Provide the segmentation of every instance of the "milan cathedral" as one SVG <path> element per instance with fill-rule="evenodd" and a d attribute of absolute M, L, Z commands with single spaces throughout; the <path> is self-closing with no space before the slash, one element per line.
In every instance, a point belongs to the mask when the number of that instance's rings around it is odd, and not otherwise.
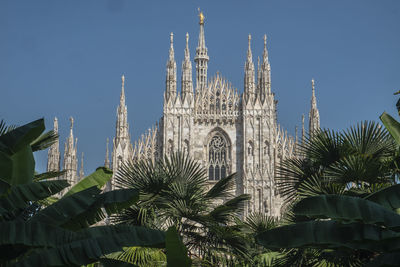
<path fill-rule="evenodd" d="M 247 193 L 253 196 L 245 208 L 245 214 L 252 212 L 262 212 L 272 216 L 280 216 L 283 200 L 276 188 L 274 179 L 278 164 L 287 157 L 296 157 L 297 131 L 295 140 L 284 131 L 277 121 L 277 102 L 271 88 L 271 67 L 268 57 L 267 38 L 264 34 L 264 49 L 256 71 L 253 61 L 250 34 L 248 38 L 247 57 L 245 63 L 243 93 L 239 93 L 237 89 L 228 81 L 218 73 L 209 79 L 207 71 L 209 58 L 205 40 L 204 17 L 200 12 L 198 44 L 194 58 L 196 84 L 192 80 L 192 65 L 189 46 L 189 35 L 186 33 L 186 45 L 181 70 L 181 91 L 177 91 L 177 66 L 174 56 L 174 37 L 171 32 L 169 54 L 166 69 L 166 82 L 163 103 L 163 113 L 159 122 L 142 135 L 140 139 L 133 143 L 130 138 L 125 95 L 125 77 L 122 75 L 122 85 L 117 115 L 115 138 L 112 141 L 111 162 L 109 158 L 108 138 L 107 140 L 105 166 L 111 168 L 115 174 L 124 161 L 133 160 L 148 160 L 155 161 L 176 151 L 183 151 L 202 165 L 207 171 L 210 186 L 231 173 L 236 173 L 235 194 Z M 78 177 L 77 146 L 73 136 L 73 121 L 71 117 L 71 130 L 65 146 L 63 167 L 65 179 L 74 184 L 83 175 L 82 167 Z M 309 134 L 313 134 L 321 126 L 315 93 L 314 79 L 312 81 L 312 89 L 311 108 L 309 114 Z M 55 143 L 48 151 L 48 171 L 60 171 L 60 159 L 59 144 Z M 304 142 L 305 132 L 303 115 L 302 128 L 302 142 Z M 55 118 L 53 130 L 58 131 L 58 122 Z"/>

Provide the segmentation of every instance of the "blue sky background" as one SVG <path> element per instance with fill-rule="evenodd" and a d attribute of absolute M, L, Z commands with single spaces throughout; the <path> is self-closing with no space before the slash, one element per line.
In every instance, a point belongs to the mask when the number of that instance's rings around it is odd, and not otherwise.
<path fill-rule="evenodd" d="M 278 101 L 278 120 L 292 135 L 296 124 L 300 126 L 302 113 L 309 114 L 312 78 L 316 79 L 316 91 L 322 127 L 343 129 L 363 120 L 377 120 L 383 110 L 395 114 L 393 92 L 400 89 L 400 1 L 343 1 L 308 0 L 304 1 L 142 1 L 133 0 L 85 1 L 21 1 L 1 0 L 0 6 L 0 116 L 9 124 L 23 124 L 45 116 L 47 128 L 52 128 L 53 117 L 57 116 L 60 124 L 61 150 L 68 133 L 70 115 L 75 118 L 74 134 L 78 139 L 78 153 L 85 152 L 85 174 L 104 163 L 106 137 L 112 138 L 115 133 L 116 110 L 119 100 L 121 74 L 126 76 L 125 87 L 132 140 L 136 139 L 161 117 L 166 63 L 168 56 L 170 32 L 174 32 L 175 53 L 180 81 L 180 67 L 184 55 L 185 33 L 190 33 L 190 52 L 193 59 L 198 33 L 197 7 L 201 7 L 206 16 L 205 35 L 210 58 L 208 76 L 213 76 L 217 70 L 242 92 L 243 88 L 243 70 L 247 46 L 247 34 L 252 33 L 253 60 L 262 55 L 264 33 L 268 34 L 268 46 L 272 72 L 272 87 Z M 47 152 L 40 152 L 36 157 L 38 171 L 45 171 Z"/>

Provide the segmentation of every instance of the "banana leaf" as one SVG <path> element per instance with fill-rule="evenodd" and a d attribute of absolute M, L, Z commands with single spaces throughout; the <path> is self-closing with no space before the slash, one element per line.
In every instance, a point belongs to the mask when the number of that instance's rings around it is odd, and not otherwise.
<path fill-rule="evenodd" d="M 262 233 L 256 236 L 256 241 L 261 245 L 267 248 L 303 248 L 307 247 L 322 248 L 336 248 L 345 247 L 353 249 L 359 249 L 373 251 L 388 251 L 395 250 L 400 248 L 400 233 L 395 232 L 378 226 L 358 223 L 342 224 L 335 221 L 309 221 L 280 227 Z"/>
<path fill-rule="evenodd" d="M 137 190 L 133 189 L 122 189 L 111 191 L 98 195 L 95 202 L 91 205 L 84 211 L 75 216 L 71 217 L 70 220 L 62 225 L 64 227 L 72 230 L 76 230 L 88 227 L 106 218 L 106 214 L 109 216 L 126 208 L 134 204 L 139 198 L 139 194 Z"/>
<path fill-rule="evenodd" d="M 96 187 L 91 187 L 91 188 L 84 190 L 67 197 L 63 198 L 51 205 L 40 211 L 32 217 L 31 221 L 40 221 L 40 222 L 57 226 L 60 226 L 67 223 L 71 221 L 71 219 L 79 215 L 87 212 L 87 211 L 96 201 L 100 192 L 100 190 Z"/>
<path fill-rule="evenodd" d="M 78 265 L 89 264 L 98 261 L 103 255 L 122 250 L 123 247 L 132 246 L 165 247 L 165 235 L 162 231 L 154 230 L 142 227 L 129 226 L 125 225 L 116 225 L 114 226 L 105 226 L 93 227 L 77 232 L 75 238 L 65 243 L 52 248 L 48 248 L 36 249 L 26 257 L 16 263 L 16 266 L 49 266 Z"/>
<path fill-rule="evenodd" d="M 84 178 L 72 187 L 64 196 L 65 197 L 81 191 L 91 187 L 96 186 L 100 189 L 111 179 L 112 175 L 113 174 L 111 170 L 105 167 L 98 167 L 95 172 Z"/>
<path fill-rule="evenodd" d="M 51 130 L 41 135 L 33 141 L 31 143 L 31 147 L 33 152 L 46 149 L 55 143 L 56 143 L 59 137 L 57 133 L 55 131 Z"/>
<path fill-rule="evenodd" d="M 23 209 L 29 206 L 32 202 L 42 200 L 55 194 L 59 192 L 70 185 L 68 183 L 66 180 L 54 180 L 50 181 L 35 182 L 14 186 L 10 188 L 9 192 L 0 196 L 0 216 L 7 212 L 12 212 L 18 209 Z"/>
<path fill-rule="evenodd" d="M 400 144 L 400 123 L 398 122 L 391 116 L 385 112 L 380 116 L 381 121 L 394 139 L 399 146 Z"/>
<path fill-rule="evenodd" d="M 11 155 L 23 148 L 30 145 L 34 140 L 40 136 L 40 135 L 45 129 L 44 118 L 37 120 L 22 126 L 10 131 L 5 134 L 0 136 L 0 150 L 10 155 Z"/>
<path fill-rule="evenodd" d="M 366 197 L 367 200 L 372 201 L 381 205 L 391 210 L 395 210 L 399 208 L 400 208 L 400 184 L 397 184 L 383 189 L 377 192 L 371 194 Z"/>
<path fill-rule="evenodd" d="M 183 243 L 182 242 L 176 229 L 175 226 L 172 226 L 167 230 L 166 235 L 166 245 L 167 265 L 168 267 L 172 267 L 176 266 L 187 267 L 191 266 L 191 260 L 187 255 L 187 250 Z"/>
<path fill-rule="evenodd" d="M 337 221 L 350 222 L 362 222 L 368 224 L 377 224 L 382 225 L 390 229 L 396 229 L 400 228 L 400 215 L 387 209 L 380 205 L 371 201 L 360 198 L 341 195 L 319 195 L 321 196 L 310 197 L 299 201 L 293 208 L 294 213 L 297 215 L 307 216 L 311 218 L 328 219 L 332 219 Z"/>

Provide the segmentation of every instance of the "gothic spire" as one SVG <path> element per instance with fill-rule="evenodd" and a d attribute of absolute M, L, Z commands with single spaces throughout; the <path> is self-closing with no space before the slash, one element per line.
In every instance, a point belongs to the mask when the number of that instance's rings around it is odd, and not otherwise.
<path fill-rule="evenodd" d="M 184 60 L 182 63 L 182 74 L 181 81 L 182 95 L 182 99 L 185 99 L 187 95 L 192 95 L 193 91 L 192 84 L 192 66 L 190 58 L 189 43 L 189 35 L 190 34 L 186 33 L 186 45 L 184 55 Z"/>
<path fill-rule="evenodd" d="M 64 178 L 65 179 L 72 185 L 76 182 L 77 174 L 77 165 L 78 165 L 76 153 L 77 152 L 77 148 L 76 143 L 77 143 L 77 139 L 75 139 L 75 145 L 74 142 L 73 127 L 74 123 L 74 119 L 70 116 L 70 133 L 65 144 L 64 158 L 63 165 L 63 170 L 65 171 Z"/>
<path fill-rule="evenodd" d="M 264 45 L 263 56 L 260 74 L 260 89 L 259 87 L 260 92 L 259 93 L 261 97 L 261 100 L 264 101 L 266 95 L 269 95 L 271 92 L 270 65 L 268 57 L 267 42 L 267 35 L 264 35 Z"/>
<path fill-rule="evenodd" d="M 59 171 L 60 169 L 60 157 L 59 142 L 59 138 L 57 138 L 56 142 L 49 147 L 48 153 L 47 172 L 55 171 Z M 55 116 L 54 120 L 54 124 L 53 129 L 54 133 L 58 135 L 58 120 Z"/>
<path fill-rule="evenodd" d="M 122 85 L 121 86 L 121 91 L 120 102 L 117 111 L 116 135 L 117 138 L 128 138 L 129 134 L 128 132 L 129 130 L 127 119 L 127 107 L 125 103 L 125 96 L 124 87 L 125 79 L 124 75 L 122 75 L 121 80 Z"/>
<path fill-rule="evenodd" d="M 110 168 L 109 153 L 109 138 L 107 138 L 106 145 L 106 153 L 104 166 L 107 168 Z"/>
<path fill-rule="evenodd" d="M 194 59 L 196 63 L 196 93 L 198 90 L 200 91 L 204 89 L 207 85 L 207 70 L 209 57 L 207 51 L 207 49 L 205 45 L 204 28 L 204 17 L 203 13 L 199 10 L 200 11 L 199 16 L 200 20 L 199 21 L 200 29 L 199 34 L 198 45 L 196 49 L 196 55 Z"/>
<path fill-rule="evenodd" d="M 121 77 L 121 83 L 122 83 L 121 87 L 120 102 L 120 106 L 124 106 L 125 104 L 125 97 L 124 86 L 125 78 L 123 74 Z"/>
<path fill-rule="evenodd" d="M 316 131 L 318 131 L 320 128 L 320 121 L 319 112 L 317 107 L 317 103 L 315 93 L 315 82 L 313 78 L 311 81 L 312 89 L 311 106 L 309 114 L 309 133 L 311 137 Z"/>
<path fill-rule="evenodd" d="M 81 158 L 81 164 L 79 174 L 79 180 L 82 180 L 84 177 L 84 154 L 82 151 Z"/>
<path fill-rule="evenodd" d="M 245 70 L 244 87 L 246 99 L 253 99 L 254 101 L 255 95 L 255 74 L 254 65 L 252 60 L 251 41 L 251 36 L 249 33 L 248 38 L 248 43 L 247 58 L 245 64 Z"/>
<path fill-rule="evenodd" d="M 124 88 L 125 77 L 122 75 L 122 84 L 121 99 L 117 110 L 116 131 L 115 136 L 113 140 L 112 159 L 112 169 L 114 176 L 122 162 L 130 159 L 131 155 L 131 148 L 129 130 L 129 126 L 127 118 L 128 114 L 127 111 L 127 107 L 125 103 L 125 99 Z"/>
<path fill-rule="evenodd" d="M 176 95 L 176 64 L 174 56 L 173 38 L 173 34 L 171 31 L 170 38 L 170 43 L 169 58 L 167 62 L 166 86 L 166 97 L 167 101 L 170 97 L 175 97 Z"/>

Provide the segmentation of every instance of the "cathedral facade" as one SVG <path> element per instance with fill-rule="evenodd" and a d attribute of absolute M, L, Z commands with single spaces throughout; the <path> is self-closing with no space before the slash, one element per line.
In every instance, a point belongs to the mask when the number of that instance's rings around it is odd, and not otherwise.
<path fill-rule="evenodd" d="M 117 111 L 116 133 L 112 143 L 111 163 L 109 159 L 108 142 L 105 164 L 115 173 L 124 161 L 133 160 L 150 160 L 154 161 L 178 151 L 186 153 L 204 167 L 207 171 L 210 186 L 230 174 L 236 173 L 235 194 L 247 193 L 252 196 L 245 209 L 245 215 L 251 212 L 260 212 L 280 217 L 283 200 L 276 188 L 274 179 L 278 164 L 287 157 L 296 157 L 297 133 L 295 139 L 280 127 L 277 121 L 277 102 L 271 87 L 271 66 L 268 58 L 267 39 L 264 35 L 264 48 L 261 63 L 259 59 L 257 71 L 254 66 L 251 45 L 251 36 L 248 37 L 248 47 L 244 70 L 243 92 L 241 93 L 218 73 L 209 79 L 207 71 L 209 58 L 205 40 L 204 23 L 204 16 L 200 13 L 198 44 L 194 58 L 195 68 L 195 81 L 193 81 L 192 64 L 188 42 L 190 36 L 186 33 L 186 44 L 180 78 L 180 93 L 178 89 L 177 66 L 174 56 L 173 36 L 171 32 L 169 54 L 166 69 L 166 80 L 163 104 L 163 113 L 159 122 L 145 133 L 135 142 L 131 144 L 125 99 L 124 76 L 122 76 L 122 86 L 119 105 Z M 312 93 L 309 128 L 310 133 L 319 128 L 319 114 L 316 104 L 314 81 L 312 81 Z M 57 166 L 50 160 L 58 157 L 51 154 L 49 149 L 49 166 Z M 77 164 L 75 148 L 75 165 L 70 167 L 77 176 Z M 74 137 L 69 137 L 67 141 L 69 150 Z M 305 134 L 303 117 L 302 140 Z"/>

